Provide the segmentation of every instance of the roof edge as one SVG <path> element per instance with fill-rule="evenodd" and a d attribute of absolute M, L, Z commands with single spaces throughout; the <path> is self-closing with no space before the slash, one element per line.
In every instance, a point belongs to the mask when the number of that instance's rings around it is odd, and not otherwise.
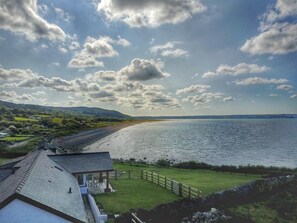
<path fill-rule="evenodd" d="M 11 202 L 16 199 L 18 199 L 31 205 L 46 211 L 62 218 L 72 222 L 79 223 L 86 223 L 86 222 L 71 216 L 64 213 L 51 207 L 50 207 L 39 202 L 29 198 L 17 192 L 15 193 L 3 201 L 0 205 L 0 207 L 1 209 L 7 205 Z"/>
<path fill-rule="evenodd" d="M 91 152 L 81 153 L 77 153 L 63 154 L 56 154 L 46 155 L 49 156 L 65 156 L 78 155 L 82 155 L 95 154 L 99 154 L 108 153 L 109 155 L 109 152 L 107 151 L 103 151 L 101 152 Z"/>

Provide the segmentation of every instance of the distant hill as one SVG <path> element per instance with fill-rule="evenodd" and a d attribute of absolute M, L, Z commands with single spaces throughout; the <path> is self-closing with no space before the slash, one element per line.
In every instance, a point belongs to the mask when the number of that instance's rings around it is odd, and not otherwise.
<path fill-rule="evenodd" d="M 18 104 L 10 102 L 2 101 L 0 99 L 0 106 L 4 106 L 9 108 L 28 109 L 45 112 L 49 112 L 53 111 L 71 113 L 83 115 L 92 116 L 100 118 L 117 118 L 121 119 L 132 118 L 129 116 L 121 113 L 117 111 L 104 109 L 100 108 L 90 107 L 64 107 L 44 106 L 40 105 L 24 104 Z"/>

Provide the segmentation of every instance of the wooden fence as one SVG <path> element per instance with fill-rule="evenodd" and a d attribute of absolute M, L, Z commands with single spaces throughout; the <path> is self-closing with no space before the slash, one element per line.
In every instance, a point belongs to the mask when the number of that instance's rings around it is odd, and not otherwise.
<path fill-rule="evenodd" d="M 179 196 L 192 198 L 196 198 L 201 196 L 202 192 L 197 189 L 181 183 L 176 181 L 171 178 L 166 177 L 156 173 L 151 172 L 146 170 L 142 170 L 141 173 L 141 179 L 147 180 L 169 190 Z"/>
<path fill-rule="evenodd" d="M 112 178 L 116 180 L 119 179 L 140 179 L 141 177 L 141 172 L 139 171 L 131 171 L 133 170 L 122 171 L 114 170 L 116 171 L 111 171 L 109 175 L 110 175 L 110 178 Z"/>

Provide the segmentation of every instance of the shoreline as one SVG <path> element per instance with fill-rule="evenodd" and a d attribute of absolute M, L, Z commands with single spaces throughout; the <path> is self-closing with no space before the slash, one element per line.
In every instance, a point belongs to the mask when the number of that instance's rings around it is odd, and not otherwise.
<path fill-rule="evenodd" d="M 63 148 L 67 150 L 69 150 L 73 152 L 79 152 L 86 151 L 82 149 L 96 142 L 124 128 L 135 125 L 147 122 L 154 122 L 151 120 L 135 120 L 137 121 L 125 122 L 112 126 L 110 126 L 99 128 L 88 130 L 84 130 L 78 133 L 77 133 L 70 135 L 61 137 L 54 139 L 54 142 Z"/>

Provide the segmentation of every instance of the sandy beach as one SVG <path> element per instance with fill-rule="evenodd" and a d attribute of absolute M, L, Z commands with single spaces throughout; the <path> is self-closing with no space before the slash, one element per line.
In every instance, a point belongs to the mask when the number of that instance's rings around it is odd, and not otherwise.
<path fill-rule="evenodd" d="M 114 126 L 111 126 L 100 128 L 89 130 L 85 130 L 78 133 L 67 136 L 61 137 L 54 140 L 54 142 L 65 149 L 73 151 L 80 151 L 85 147 L 111 134 L 112 134 L 121 129 L 134 125 L 144 122 L 145 121 L 133 121 L 129 122 L 125 122 Z"/>

